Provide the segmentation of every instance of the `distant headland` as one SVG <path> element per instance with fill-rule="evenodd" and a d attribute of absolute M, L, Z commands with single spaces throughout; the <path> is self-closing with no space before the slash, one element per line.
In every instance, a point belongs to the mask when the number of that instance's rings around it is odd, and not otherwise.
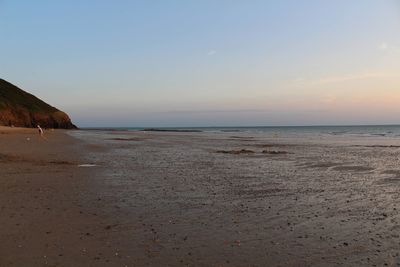
<path fill-rule="evenodd" d="M 28 93 L 14 85 L 0 78 L 0 125 L 6 126 L 25 127 L 35 127 L 38 125 L 45 128 L 50 128 L 73 129 L 77 128 L 71 121 L 71 120 L 67 114 L 48 104 L 33 95 Z"/>

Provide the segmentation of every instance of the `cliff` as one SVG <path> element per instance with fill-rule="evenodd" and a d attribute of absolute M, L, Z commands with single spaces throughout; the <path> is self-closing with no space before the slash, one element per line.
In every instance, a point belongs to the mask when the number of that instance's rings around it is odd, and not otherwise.
<path fill-rule="evenodd" d="M 8 82 L 0 78 L 0 125 L 22 127 L 35 127 L 39 124 L 41 127 L 48 128 L 75 129 L 76 127 L 71 121 L 67 114 L 48 104 L 33 95 L 28 93 Z"/>

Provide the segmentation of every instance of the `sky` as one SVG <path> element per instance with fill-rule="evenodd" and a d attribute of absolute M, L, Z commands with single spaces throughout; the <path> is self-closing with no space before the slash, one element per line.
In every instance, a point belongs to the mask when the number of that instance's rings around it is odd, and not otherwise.
<path fill-rule="evenodd" d="M 303 0 L 260 1 L 256 0 L 118 0 L 114 1 L 92 0 L 81 1 L 75 0 L 0 0 L 0 77 L 35 95 L 69 114 L 79 127 L 221 126 L 391 124 L 400 124 L 400 0 Z"/>

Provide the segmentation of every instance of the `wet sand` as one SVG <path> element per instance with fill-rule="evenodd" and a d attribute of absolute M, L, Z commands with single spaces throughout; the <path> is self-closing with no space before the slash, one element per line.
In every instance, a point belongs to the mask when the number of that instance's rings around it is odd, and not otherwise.
<path fill-rule="evenodd" d="M 66 133 L 57 131 L 48 133 L 48 141 L 37 139 L 26 140 L 30 133 L 0 134 L 0 191 L 1 225 L 0 266 L 263 266 L 396 266 L 399 262 L 399 237 L 400 142 L 395 139 L 340 137 L 335 136 L 301 137 L 274 137 L 257 134 L 227 133 L 110 132 L 94 131 L 74 131 Z M 78 164 L 97 164 L 91 168 L 79 168 Z"/>

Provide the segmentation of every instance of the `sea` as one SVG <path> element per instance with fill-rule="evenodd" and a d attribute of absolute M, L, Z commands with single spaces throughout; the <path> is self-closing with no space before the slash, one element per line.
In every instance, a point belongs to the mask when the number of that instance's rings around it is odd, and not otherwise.
<path fill-rule="evenodd" d="M 185 132 L 224 133 L 236 133 L 263 134 L 286 136 L 290 136 L 319 135 L 344 136 L 359 137 L 375 137 L 400 138 L 400 125 L 364 125 L 350 126 L 345 126 L 261 126 L 239 127 L 190 127 L 113 127 L 91 128 L 81 128 L 84 130 L 95 130 L 118 131 L 149 131 L 172 132 Z"/>

